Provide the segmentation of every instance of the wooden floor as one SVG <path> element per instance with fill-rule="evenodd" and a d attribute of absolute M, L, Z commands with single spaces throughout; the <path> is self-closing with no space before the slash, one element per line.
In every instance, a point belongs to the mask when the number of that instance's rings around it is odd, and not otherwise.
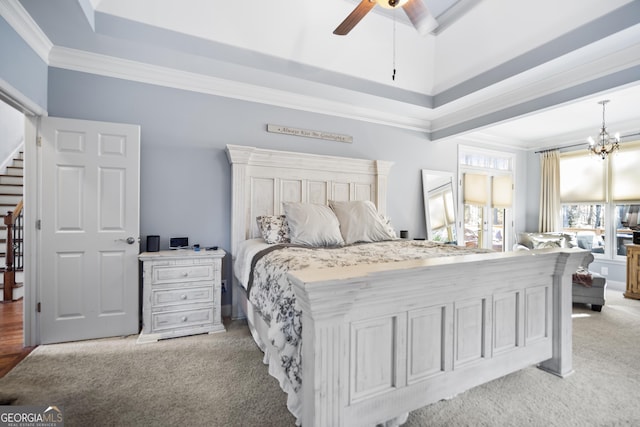
<path fill-rule="evenodd" d="M 23 347 L 23 299 L 17 301 L 4 303 L 0 301 L 0 377 L 2 377 L 7 373 L 25 357 L 36 347 Z"/>

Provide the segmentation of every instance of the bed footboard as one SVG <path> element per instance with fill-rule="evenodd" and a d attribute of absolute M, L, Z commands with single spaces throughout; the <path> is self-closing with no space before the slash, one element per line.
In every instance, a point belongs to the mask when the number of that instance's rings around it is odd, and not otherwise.
<path fill-rule="evenodd" d="M 551 249 L 539 251 L 473 255 L 389 264 L 322 270 L 307 270 L 290 273 L 297 299 L 303 313 L 303 393 L 302 426 L 365 426 L 384 422 L 431 403 L 454 396 L 468 389 L 534 364 L 561 377 L 572 371 L 571 338 L 571 276 L 584 257 L 584 251 Z"/>

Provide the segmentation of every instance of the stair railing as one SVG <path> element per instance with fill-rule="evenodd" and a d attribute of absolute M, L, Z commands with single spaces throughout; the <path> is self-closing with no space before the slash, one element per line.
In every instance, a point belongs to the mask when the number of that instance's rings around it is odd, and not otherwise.
<path fill-rule="evenodd" d="M 16 206 L 13 211 L 8 211 L 4 219 L 6 230 L 6 248 L 5 255 L 6 266 L 4 272 L 4 284 L 3 301 L 11 301 L 13 298 L 13 290 L 16 286 L 15 276 L 16 270 L 21 270 L 23 266 L 23 199 Z"/>

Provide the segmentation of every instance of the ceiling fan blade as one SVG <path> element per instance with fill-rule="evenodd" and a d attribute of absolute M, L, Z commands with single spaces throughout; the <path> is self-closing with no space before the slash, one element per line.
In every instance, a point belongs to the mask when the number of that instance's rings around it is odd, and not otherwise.
<path fill-rule="evenodd" d="M 410 0 L 402 6 L 405 12 L 416 29 L 421 35 L 425 35 L 433 31 L 439 24 L 428 10 L 422 0 Z"/>
<path fill-rule="evenodd" d="M 376 5 L 375 1 L 371 0 L 362 0 L 360 3 L 334 31 L 333 34 L 340 35 L 344 35 L 348 34 L 363 17 Z"/>

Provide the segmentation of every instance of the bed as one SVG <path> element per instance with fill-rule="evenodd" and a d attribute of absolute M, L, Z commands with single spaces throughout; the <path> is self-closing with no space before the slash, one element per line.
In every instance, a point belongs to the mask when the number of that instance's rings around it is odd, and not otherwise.
<path fill-rule="evenodd" d="M 346 263 L 328 268 L 294 268 L 286 273 L 300 316 L 296 328 L 302 337 L 293 377 L 300 376 L 299 384 L 282 365 L 282 346 L 270 331 L 270 321 L 250 299 L 245 288 L 253 279 L 238 262 L 259 254 L 268 257 L 260 243 L 263 236 L 258 227 L 256 217 L 278 217 L 287 209 L 305 204 L 321 206 L 336 202 L 373 205 L 380 216 L 386 215 L 387 181 L 392 164 L 384 161 L 346 158 L 261 149 L 247 146 L 227 145 L 227 154 L 232 167 L 232 233 L 231 250 L 234 267 L 234 284 L 232 292 L 232 316 L 246 318 L 255 341 L 264 352 L 269 371 L 287 394 L 287 406 L 302 426 L 334 426 L 399 425 L 406 421 L 408 412 L 439 400 L 449 398 L 470 388 L 532 365 L 562 377 L 572 373 L 571 336 L 571 277 L 584 257 L 584 251 L 572 249 L 552 249 L 503 253 L 450 253 L 446 256 L 415 257 L 387 262 Z M 421 249 L 433 242 L 396 242 Z M 282 251 L 296 251 L 300 248 L 285 246 Z"/>

